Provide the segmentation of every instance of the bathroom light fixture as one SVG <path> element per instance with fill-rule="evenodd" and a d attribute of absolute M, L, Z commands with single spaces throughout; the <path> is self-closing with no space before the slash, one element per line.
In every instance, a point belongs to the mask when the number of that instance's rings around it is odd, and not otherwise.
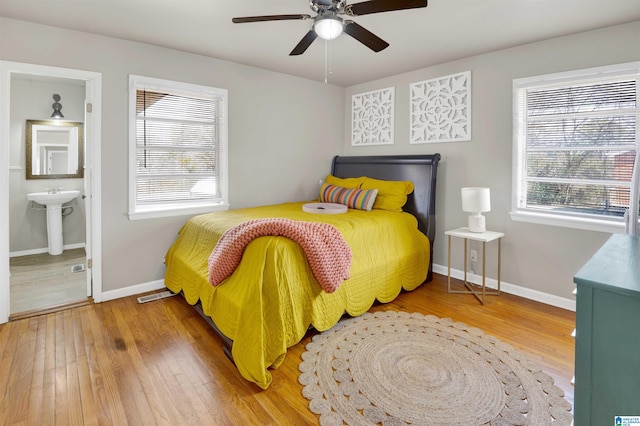
<path fill-rule="evenodd" d="M 59 102 L 61 98 L 59 94 L 54 94 L 53 96 L 54 102 L 52 105 L 52 107 L 54 111 L 52 115 L 51 114 L 51 118 L 57 118 L 55 119 L 64 118 L 63 114 L 61 112 L 62 106 Z"/>
<path fill-rule="evenodd" d="M 337 38 L 343 31 L 343 22 L 341 18 L 339 18 L 335 12 L 328 12 L 320 16 L 318 16 L 315 21 L 313 29 L 318 36 L 319 37 L 326 40 L 331 40 Z"/>
<path fill-rule="evenodd" d="M 486 231 L 485 222 L 485 218 L 481 213 L 491 211 L 490 202 L 490 188 L 474 187 L 461 188 L 462 207 L 463 211 L 472 213 L 474 214 L 468 216 L 468 225 L 469 231 L 474 232 L 481 233 Z"/>

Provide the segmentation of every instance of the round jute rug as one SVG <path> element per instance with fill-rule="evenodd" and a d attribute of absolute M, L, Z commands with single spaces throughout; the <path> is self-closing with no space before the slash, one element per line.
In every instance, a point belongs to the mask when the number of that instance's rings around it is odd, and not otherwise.
<path fill-rule="evenodd" d="M 365 314 L 359 317 L 343 320 L 331 329 L 313 337 L 302 356 L 299 379 L 312 412 L 320 414 L 320 425 L 357 425 L 372 424 L 395 425 L 413 424 L 426 425 L 569 425 L 572 421 L 571 404 L 565 400 L 563 391 L 553 384 L 553 380 L 512 347 L 478 329 L 459 322 L 416 313 L 387 311 Z"/>

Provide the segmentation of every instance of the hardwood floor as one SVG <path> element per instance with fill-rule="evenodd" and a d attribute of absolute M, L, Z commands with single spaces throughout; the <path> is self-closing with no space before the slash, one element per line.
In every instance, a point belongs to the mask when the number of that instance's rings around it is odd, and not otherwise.
<path fill-rule="evenodd" d="M 10 258 L 10 312 L 12 316 L 26 312 L 32 312 L 56 306 L 79 301 L 87 299 L 87 284 L 86 269 L 75 273 L 73 267 L 79 265 L 85 266 L 86 256 L 83 248 L 77 249 L 65 250 L 62 254 L 54 256 L 47 253 L 16 257 Z"/>
<path fill-rule="evenodd" d="M 301 394 L 297 368 L 311 333 L 299 344 L 291 348 L 282 366 L 273 372 L 273 383 L 266 392 L 244 380 L 223 353 L 219 339 L 195 310 L 177 296 L 139 305 L 133 296 L 0 325 L 0 423 L 7 425 L 98 425 L 152 425 L 156 424 L 187 425 L 317 424 L 318 418 L 308 410 L 308 402 Z M 484 307 L 472 296 L 446 293 L 446 277 L 435 274 L 434 281 L 410 293 L 403 293 L 393 303 L 373 306 L 372 310 L 400 310 L 448 317 L 480 328 L 519 349 L 551 375 L 573 404 L 573 389 L 570 383 L 573 372 L 574 344 L 570 334 L 575 326 L 575 313 L 505 294 L 489 297 Z"/>

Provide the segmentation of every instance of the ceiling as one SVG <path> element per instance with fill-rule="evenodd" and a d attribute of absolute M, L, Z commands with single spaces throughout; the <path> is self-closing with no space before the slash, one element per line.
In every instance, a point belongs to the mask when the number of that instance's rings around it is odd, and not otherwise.
<path fill-rule="evenodd" d="M 152 44 L 222 59 L 323 82 L 327 71 L 329 83 L 345 87 L 478 54 L 541 40 L 608 26 L 640 20 L 640 0 L 429 0 L 429 7 L 367 15 L 351 19 L 391 44 L 377 54 L 345 34 L 330 42 L 317 39 L 302 56 L 288 56 L 291 50 L 312 26 L 312 20 L 296 20 L 233 24 L 231 17 L 282 14 L 307 14 L 314 15 L 307 0 L 0 0 L 0 16 Z"/>

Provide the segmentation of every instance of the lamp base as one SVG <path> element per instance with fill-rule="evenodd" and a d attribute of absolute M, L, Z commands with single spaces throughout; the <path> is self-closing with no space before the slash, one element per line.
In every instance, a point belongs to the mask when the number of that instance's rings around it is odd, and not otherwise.
<path fill-rule="evenodd" d="M 469 215 L 468 218 L 468 227 L 470 232 L 482 233 L 486 231 L 485 222 L 485 218 L 482 214 L 478 213 L 479 214 Z"/>

